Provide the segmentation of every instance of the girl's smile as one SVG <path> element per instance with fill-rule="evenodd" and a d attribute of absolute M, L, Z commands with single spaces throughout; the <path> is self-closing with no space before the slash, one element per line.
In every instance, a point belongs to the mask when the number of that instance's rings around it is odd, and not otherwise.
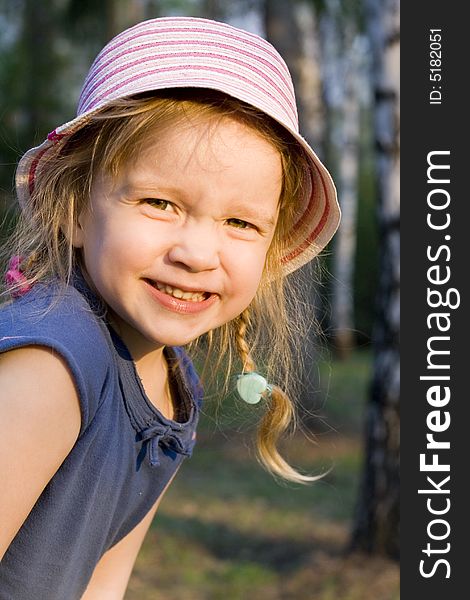
<path fill-rule="evenodd" d="M 147 281 L 150 287 L 150 291 L 156 299 L 160 303 L 169 310 L 181 313 L 190 313 L 194 314 L 202 311 L 212 305 L 217 299 L 217 295 L 206 291 L 198 290 L 185 290 L 159 282 Z"/>
<path fill-rule="evenodd" d="M 89 208 L 80 215 L 74 236 L 74 244 L 82 249 L 87 278 L 111 310 L 112 319 L 136 360 L 165 345 L 182 345 L 236 317 L 250 304 L 259 286 L 268 250 L 276 227 L 282 180 L 281 158 L 274 147 L 251 128 L 228 118 L 209 121 L 193 119 L 189 122 L 154 133 L 132 162 L 120 171 L 117 177 L 101 173 L 92 187 Z"/>

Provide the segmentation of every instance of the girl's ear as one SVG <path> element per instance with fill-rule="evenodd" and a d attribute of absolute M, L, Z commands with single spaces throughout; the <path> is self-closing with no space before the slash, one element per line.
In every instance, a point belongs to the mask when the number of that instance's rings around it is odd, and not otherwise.
<path fill-rule="evenodd" d="M 70 240 L 73 247 L 78 248 L 83 247 L 84 239 L 82 223 L 82 214 L 80 214 L 73 224 L 69 227 L 70 235 Z"/>
<path fill-rule="evenodd" d="M 75 248 L 79 248 L 83 247 L 84 239 L 84 235 L 82 223 L 83 219 L 83 212 L 75 219 L 72 212 L 67 216 L 67 220 L 62 222 L 61 227 L 62 232 L 69 243 Z"/>

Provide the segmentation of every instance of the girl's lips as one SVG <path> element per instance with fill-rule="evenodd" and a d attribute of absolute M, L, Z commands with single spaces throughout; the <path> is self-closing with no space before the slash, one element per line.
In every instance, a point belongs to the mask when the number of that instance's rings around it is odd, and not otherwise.
<path fill-rule="evenodd" d="M 215 303 L 218 298 L 218 294 L 211 294 L 203 300 L 199 301 L 180 299 L 160 291 L 150 280 L 143 280 L 155 300 L 156 299 L 165 308 L 174 312 L 185 314 L 195 314 L 204 311 Z"/>

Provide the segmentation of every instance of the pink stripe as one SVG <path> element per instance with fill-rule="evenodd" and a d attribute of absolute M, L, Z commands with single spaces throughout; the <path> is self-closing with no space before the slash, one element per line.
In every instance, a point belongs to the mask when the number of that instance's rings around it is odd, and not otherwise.
<path fill-rule="evenodd" d="M 68 134 L 61 134 L 57 133 L 57 130 L 55 129 L 47 135 L 47 139 L 50 141 L 54 142 L 54 143 L 61 140 L 61 139 L 67 135 Z"/>
<path fill-rule="evenodd" d="M 251 43 L 260 42 L 268 47 L 272 46 L 257 34 L 247 31 L 226 23 L 219 23 L 208 19 L 193 17 L 181 17 L 171 17 L 152 19 L 138 23 L 117 35 L 109 43 L 117 43 L 119 38 L 125 37 L 128 39 L 133 39 L 141 34 L 134 36 L 129 36 L 130 33 L 143 30 L 143 35 L 147 32 L 182 32 L 195 31 L 199 33 L 221 34 L 225 37 L 227 30 L 235 33 L 226 35 L 234 35 L 240 39 L 250 38 Z M 189 27 L 178 25 L 182 22 L 189 22 Z M 200 22 L 199 28 L 194 26 L 194 22 Z M 168 23 L 168 26 L 163 26 L 163 23 Z"/>
<path fill-rule="evenodd" d="M 35 177 L 38 165 L 41 160 L 46 153 L 54 147 L 54 145 L 61 141 L 63 139 L 68 137 L 74 133 L 75 129 L 71 130 L 66 133 L 57 133 L 56 129 L 55 129 L 47 135 L 47 140 L 53 143 L 44 148 L 37 153 L 34 159 L 31 163 L 28 175 L 28 187 L 30 196 L 33 193 L 35 185 Z"/>
<path fill-rule="evenodd" d="M 249 69 L 257 74 L 273 87 L 282 97 L 286 101 L 288 112 L 295 116 L 294 110 L 289 98 L 285 94 L 273 80 L 265 75 L 262 71 L 237 59 L 224 56 L 223 60 L 245 67 L 248 66 Z M 92 93 L 109 79 L 115 75 L 126 71 L 135 66 L 147 62 L 155 62 L 155 56 L 150 56 L 128 63 L 122 68 L 116 69 L 102 78 L 89 90 L 87 95 L 83 100 L 84 106 Z M 181 59 L 183 57 L 199 57 L 203 58 L 208 57 L 220 59 L 219 55 L 208 53 L 186 52 L 188 53 L 180 53 L 176 56 Z M 152 73 L 157 73 L 167 71 L 165 67 L 140 74 L 146 76 Z M 169 58 L 175 58 L 175 54 L 165 54 L 158 57 L 161 61 Z M 195 64 L 182 67 L 185 69 L 191 69 L 198 68 Z M 106 91 L 106 95 L 119 88 L 119 86 Z M 214 68 L 209 66 L 202 67 L 207 70 L 214 70 Z M 253 82 L 246 78 L 245 81 Z M 133 77 L 129 82 L 135 80 Z M 278 102 L 281 107 L 283 103 Z M 85 108 L 84 111 L 89 110 L 89 108 Z M 223 72 L 221 69 L 217 72 Z M 90 106 L 94 106 L 93 102 Z M 231 73 L 230 71 L 225 72 Z"/>
<path fill-rule="evenodd" d="M 242 54 L 261 63 L 278 75 L 288 90 L 291 84 L 276 66 L 271 63 L 267 60 L 235 46 L 224 44 L 218 42 L 182 40 L 174 40 L 176 41 L 155 42 L 143 44 L 131 49 L 127 49 L 109 59 L 105 63 L 100 62 L 98 67 L 91 78 L 86 83 L 82 91 L 81 97 L 79 101 L 79 105 L 84 104 L 92 92 L 96 89 L 96 85 L 88 89 L 91 84 L 109 64 L 111 64 L 121 58 L 144 49 L 162 46 L 199 45 L 206 47 L 215 47 L 234 51 L 239 54 Z M 155 56 L 156 60 L 166 56 L 162 55 Z M 217 56 L 212 54 L 207 53 L 208 56 Z"/>
<path fill-rule="evenodd" d="M 34 190 L 35 184 L 35 177 L 37 168 L 40 161 L 43 156 L 51 147 L 46 147 L 37 154 L 31 164 L 28 176 L 28 185 L 29 195 L 31 196 Z"/>
<path fill-rule="evenodd" d="M 218 30 L 217 31 L 228 29 L 239 33 L 241 32 L 247 37 L 253 38 L 253 40 L 259 40 L 260 36 L 259 35 L 246 30 L 241 30 L 235 26 L 226 23 L 222 23 L 201 17 L 189 17 L 179 16 L 177 17 L 166 17 L 158 18 L 159 23 L 165 21 L 165 22 L 174 23 L 175 21 L 182 22 L 188 22 L 192 28 L 194 22 L 199 22 L 207 26 L 201 25 L 201 27 L 204 27 L 204 31 Z M 136 28 L 140 26 L 143 27 L 156 19 L 150 19 L 135 25 Z M 187 27 L 182 29 L 186 31 Z"/>
<path fill-rule="evenodd" d="M 189 68 L 192 70 L 197 70 L 213 72 L 217 72 L 221 74 L 229 75 L 233 78 L 249 83 L 251 87 L 255 87 L 264 94 L 268 96 L 285 111 L 285 106 L 274 96 L 253 81 L 239 74 L 212 66 L 209 67 L 200 65 L 191 65 Z M 85 109 L 88 111 L 98 104 L 102 99 L 107 97 L 111 94 L 136 80 L 144 78 L 142 73 L 138 73 L 125 81 L 117 84 L 111 88 L 106 90 L 102 95 L 94 99 L 94 101 Z M 176 66 L 172 67 L 165 67 L 145 72 L 145 76 L 149 76 L 159 72 L 182 71 L 186 70 L 188 67 L 183 66 Z M 213 80 L 207 79 L 208 82 Z"/>
<path fill-rule="evenodd" d="M 225 30 L 206 28 L 192 28 L 176 27 L 158 28 L 147 29 L 132 36 L 117 36 L 114 44 L 105 47 L 94 62 L 100 60 L 121 46 L 127 44 L 131 41 L 142 37 L 159 35 L 167 33 L 184 33 L 186 34 L 194 32 L 216 35 L 224 39 L 231 39 L 244 44 L 248 42 L 254 47 L 265 52 L 273 58 L 285 71 L 288 76 L 289 70 L 274 48 L 266 41 L 254 34 L 249 34 L 253 38 L 248 40 L 242 36 L 229 33 Z M 234 31 L 237 29 L 227 26 Z M 89 71 L 93 71 L 93 67 Z"/>
<path fill-rule="evenodd" d="M 314 240 L 324 228 L 330 212 L 330 206 L 328 201 L 326 201 L 323 213 L 316 227 L 303 242 L 288 254 L 281 259 L 281 263 L 286 263 L 292 260 L 309 248 Z M 314 194 L 312 192 L 307 209 L 304 212 L 294 228 L 293 229 L 293 233 L 297 229 L 297 225 L 302 223 L 306 220 L 313 207 Z M 317 168 L 316 171 L 320 176 L 325 193 L 326 191 L 326 187 L 323 175 Z"/>

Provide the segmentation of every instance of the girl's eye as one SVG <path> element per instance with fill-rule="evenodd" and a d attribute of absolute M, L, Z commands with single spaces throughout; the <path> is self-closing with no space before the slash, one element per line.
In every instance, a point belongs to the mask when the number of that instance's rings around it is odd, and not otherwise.
<path fill-rule="evenodd" d="M 251 224 L 243 220 L 234 218 L 232 218 L 227 220 L 227 222 L 230 226 L 241 229 L 248 229 L 253 228 L 255 227 Z"/>
<path fill-rule="evenodd" d="M 150 205 L 155 208 L 165 211 L 171 206 L 171 204 L 168 200 L 149 198 L 145 198 L 143 202 Z"/>

